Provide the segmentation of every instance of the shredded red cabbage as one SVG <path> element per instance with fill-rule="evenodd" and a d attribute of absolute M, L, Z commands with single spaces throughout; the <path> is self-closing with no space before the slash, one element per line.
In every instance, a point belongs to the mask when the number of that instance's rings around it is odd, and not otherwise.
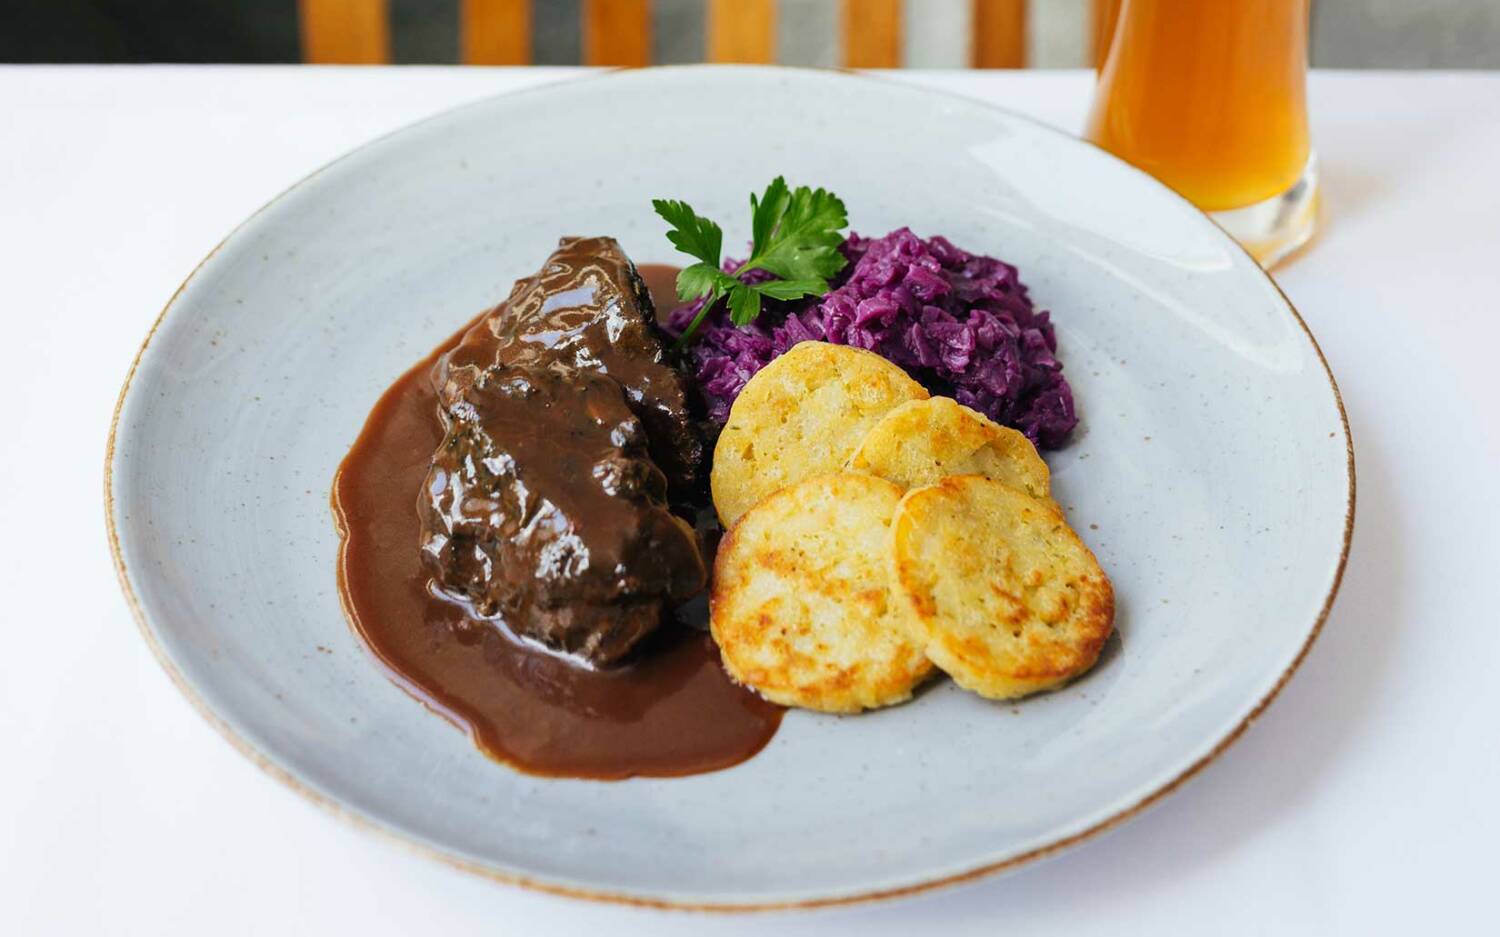
<path fill-rule="evenodd" d="M 722 426 L 737 394 L 758 370 L 800 341 L 820 340 L 872 350 L 904 368 L 933 393 L 950 396 L 1002 424 L 1021 430 L 1041 449 L 1062 447 L 1077 422 L 1072 394 L 1055 354 L 1057 341 L 1047 311 L 1035 311 L 1015 267 L 991 257 L 968 254 L 940 236 L 924 240 L 903 227 L 879 239 L 869 239 L 852 233 L 841 248 L 849 261 L 826 295 L 787 303 L 767 302 L 760 317 L 748 326 L 734 327 L 721 303 L 700 327 L 688 352 L 709 419 Z M 679 335 L 703 307 L 701 299 L 672 311 L 666 329 Z M 754 270 L 745 278 L 752 283 L 769 277 Z M 723 268 L 732 273 L 741 262 L 729 260 Z"/>

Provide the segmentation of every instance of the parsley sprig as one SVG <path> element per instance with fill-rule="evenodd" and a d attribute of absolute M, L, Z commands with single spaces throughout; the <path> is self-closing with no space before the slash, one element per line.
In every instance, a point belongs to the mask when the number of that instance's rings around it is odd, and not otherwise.
<path fill-rule="evenodd" d="M 707 296 L 702 309 L 675 342 L 674 349 L 684 347 L 721 298 L 726 298 L 732 323 L 743 326 L 758 318 L 763 298 L 786 301 L 829 291 L 829 281 L 848 261 L 838 249 L 844 238 L 840 231 L 848 225 L 845 204 L 830 191 L 803 186 L 790 190 L 783 177 L 777 177 L 759 197 L 751 194 L 752 238 L 750 255 L 732 275 L 721 268 L 722 230 L 718 224 L 697 214 L 686 201 L 653 199 L 654 210 L 672 227 L 667 236 L 674 247 L 699 261 L 681 270 L 676 282 L 679 299 L 685 302 Z M 754 284 L 744 282 L 744 276 L 754 270 L 767 271 L 774 279 Z"/>

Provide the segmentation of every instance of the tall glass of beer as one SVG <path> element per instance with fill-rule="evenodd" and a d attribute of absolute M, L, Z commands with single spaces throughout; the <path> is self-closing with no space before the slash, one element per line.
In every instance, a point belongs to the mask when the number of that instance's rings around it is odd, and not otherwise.
<path fill-rule="evenodd" d="M 1157 177 L 1202 208 L 1266 266 L 1272 266 L 1310 239 L 1318 220 L 1317 162 L 1309 140 L 1305 89 L 1310 0 L 1121 0 L 1100 62 L 1097 91 L 1087 130 L 1088 139 Z"/>

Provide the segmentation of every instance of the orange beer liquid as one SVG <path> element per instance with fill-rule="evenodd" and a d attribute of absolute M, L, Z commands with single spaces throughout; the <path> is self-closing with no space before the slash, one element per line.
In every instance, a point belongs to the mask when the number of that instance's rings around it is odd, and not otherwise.
<path fill-rule="evenodd" d="M 1305 96 L 1309 0 L 1122 0 L 1099 80 L 1087 134 L 1092 141 L 1162 180 L 1207 212 L 1241 208 L 1279 195 L 1296 184 L 1310 156 Z"/>

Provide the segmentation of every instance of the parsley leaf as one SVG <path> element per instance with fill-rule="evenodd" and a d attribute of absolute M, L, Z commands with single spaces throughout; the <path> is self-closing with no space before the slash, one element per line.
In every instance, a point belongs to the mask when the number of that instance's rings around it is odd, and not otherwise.
<path fill-rule="evenodd" d="M 830 279 L 848 263 L 839 248 L 844 239 L 841 231 L 848 225 L 845 204 L 830 191 L 803 186 L 790 190 L 783 177 L 776 177 L 760 196 L 750 195 L 752 237 L 750 255 L 732 275 L 721 270 L 722 229 L 716 223 L 699 215 L 685 201 L 653 199 L 654 210 L 671 226 L 667 237 L 676 248 L 700 261 L 684 269 L 677 278 L 678 295 L 683 302 L 706 296 L 703 308 L 678 339 L 673 349 L 685 346 L 720 298 L 726 297 L 732 323 L 740 327 L 754 321 L 761 312 L 763 298 L 785 301 L 828 292 Z M 747 285 L 742 278 L 753 269 L 772 275 L 769 281 Z"/>
<path fill-rule="evenodd" d="M 814 278 L 791 280 L 775 280 L 750 287 L 770 299 L 781 300 L 792 300 L 808 295 L 816 295 L 827 291 L 828 287 L 826 280 Z"/>
<path fill-rule="evenodd" d="M 684 201 L 656 199 L 652 203 L 656 212 L 674 228 L 666 236 L 681 251 L 718 268 L 722 243 L 722 229 L 712 221 L 697 215 L 689 204 Z"/>
<path fill-rule="evenodd" d="M 752 223 L 752 255 L 760 254 L 776 224 L 784 215 L 791 196 L 783 177 L 778 176 L 767 188 L 766 192 L 757 200 L 756 194 L 751 193 Z"/>
<path fill-rule="evenodd" d="M 825 278 L 833 276 L 844 266 L 845 259 L 838 249 L 843 240 L 840 230 L 848 224 L 843 202 L 827 190 L 802 187 L 792 193 L 775 225 L 774 234 L 761 249 L 753 252 L 755 264 L 782 279 Z"/>
<path fill-rule="evenodd" d="M 751 322 L 759 315 L 761 308 L 761 293 L 743 285 L 738 285 L 730 290 L 728 299 L 731 321 L 737 326 L 744 326 Z"/>
<path fill-rule="evenodd" d="M 679 299 L 686 302 L 711 293 L 722 293 L 738 282 L 728 274 L 724 273 L 716 263 L 700 262 L 683 269 L 679 274 L 676 282 Z"/>

